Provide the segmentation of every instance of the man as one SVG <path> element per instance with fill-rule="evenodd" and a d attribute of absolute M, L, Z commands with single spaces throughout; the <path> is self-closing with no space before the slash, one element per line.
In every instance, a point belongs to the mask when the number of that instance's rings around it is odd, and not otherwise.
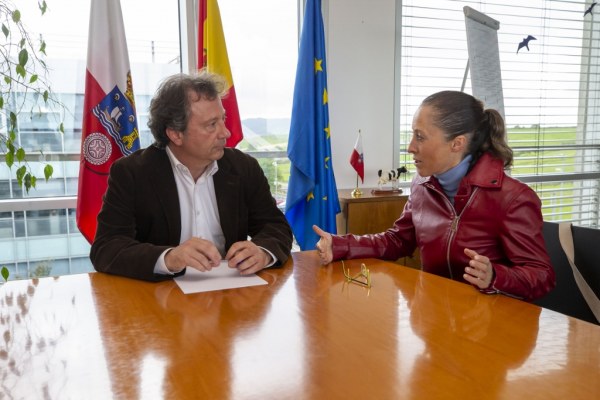
<path fill-rule="evenodd" d="M 291 253 L 292 232 L 284 216 L 276 206 L 264 173 L 255 159 L 235 149 L 225 148 L 225 143 L 230 134 L 225 125 L 225 113 L 221 100 L 226 85 L 218 76 L 204 72 L 196 76 L 182 74 L 169 77 L 162 83 L 150 104 L 149 126 L 155 139 L 155 144 L 117 161 L 112 165 L 102 209 L 98 216 L 98 227 L 90 255 L 94 268 L 98 271 L 151 281 L 165 280 L 184 273 L 186 267 L 206 271 L 218 266 L 222 259 L 227 260 L 229 267 L 238 269 L 241 274 L 251 274 L 273 265 L 282 265 Z"/>

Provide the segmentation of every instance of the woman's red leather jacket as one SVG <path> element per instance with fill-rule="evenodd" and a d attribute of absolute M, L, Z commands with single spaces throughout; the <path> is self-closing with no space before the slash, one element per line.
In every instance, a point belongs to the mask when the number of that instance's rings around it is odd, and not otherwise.
<path fill-rule="evenodd" d="M 392 228 L 382 233 L 359 236 L 351 235 L 333 236 L 333 259 L 367 258 L 371 257 L 392 260 L 411 255 L 418 246 L 423 271 L 465 282 L 463 278 L 464 269 L 470 260 L 464 253 L 464 248 L 469 248 L 490 259 L 495 275 L 489 287 L 480 291 L 487 293 L 501 293 L 529 301 L 541 297 L 555 287 L 555 275 L 548 256 L 542 234 L 543 219 L 541 213 L 541 202 L 536 193 L 525 184 L 505 174 L 502 161 L 485 153 L 461 181 L 453 205 L 445 194 L 435 177 L 416 177 L 411 184 L 411 193 L 403 212 Z"/>

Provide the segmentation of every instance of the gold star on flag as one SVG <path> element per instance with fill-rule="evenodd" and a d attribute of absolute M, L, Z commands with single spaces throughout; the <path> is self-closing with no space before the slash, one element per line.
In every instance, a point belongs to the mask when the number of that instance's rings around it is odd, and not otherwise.
<path fill-rule="evenodd" d="M 328 165 L 330 158 L 328 155 L 326 158 L 325 156 L 325 168 L 328 169 L 329 167 Z"/>
<path fill-rule="evenodd" d="M 311 192 L 307 195 L 306 200 L 307 202 L 311 200 L 314 200 L 314 194 L 315 193 Z"/>
<path fill-rule="evenodd" d="M 326 128 L 324 128 L 325 133 L 326 131 L 326 138 L 329 139 L 330 137 L 330 129 L 329 124 Z"/>
<path fill-rule="evenodd" d="M 324 88 L 323 95 L 323 105 L 327 104 L 328 102 L 328 97 L 327 90 L 328 89 Z"/>
<path fill-rule="evenodd" d="M 315 73 L 319 72 L 320 70 L 321 72 L 323 71 L 322 66 L 322 59 L 319 60 L 315 58 L 314 61 L 314 65 Z"/>
<path fill-rule="evenodd" d="M 327 201 L 327 196 L 324 196 L 322 199 L 322 200 Z"/>

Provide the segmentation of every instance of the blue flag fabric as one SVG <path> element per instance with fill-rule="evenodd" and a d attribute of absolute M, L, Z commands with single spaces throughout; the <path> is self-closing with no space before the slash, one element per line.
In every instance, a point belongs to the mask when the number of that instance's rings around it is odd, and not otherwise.
<path fill-rule="evenodd" d="M 321 9 L 321 0 L 307 0 L 303 26 L 301 35 L 288 146 L 287 153 L 291 163 L 285 214 L 301 250 L 313 250 L 319 238 L 311 229 L 314 224 L 331 233 L 336 233 L 336 214 L 340 212 L 340 208 L 332 163 L 330 139 L 324 33 Z"/>

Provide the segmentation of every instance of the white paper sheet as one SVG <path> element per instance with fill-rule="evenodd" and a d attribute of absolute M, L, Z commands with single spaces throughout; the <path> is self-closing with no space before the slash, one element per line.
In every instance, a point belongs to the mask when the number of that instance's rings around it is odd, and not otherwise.
<path fill-rule="evenodd" d="M 227 267 L 227 261 L 222 261 L 220 265 L 208 272 L 203 272 L 187 267 L 185 275 L 173 278 L 184 294 L 236 288 L 268 284 L 265 280 L 254 274 L 250 275 L 240 275 L 239 270 Z"/>

